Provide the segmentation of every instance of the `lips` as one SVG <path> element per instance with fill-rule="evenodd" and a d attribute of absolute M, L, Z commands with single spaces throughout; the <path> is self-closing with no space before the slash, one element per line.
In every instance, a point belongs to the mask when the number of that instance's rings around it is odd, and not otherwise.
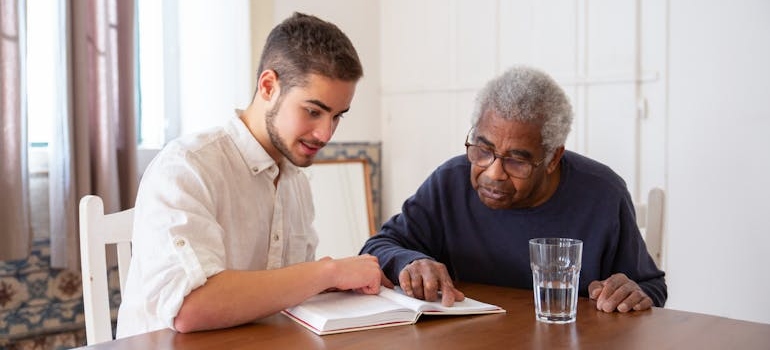
<path fill-rule="evenodd" d="M 478 190 L 478 191 L 482 196 L 495 200 L 501 200 L 506 197 L 508 193 L 497 189 L 488 187 L 480 186 Z"/>
<path fill-rule="evenodd" d="M 301 141 L 300 144 L 306 155 L 310 156 L 314 156 L 319 150 L 325 146 L 325 144 L 323 143 L 311 142 L 307 142 Z"/>

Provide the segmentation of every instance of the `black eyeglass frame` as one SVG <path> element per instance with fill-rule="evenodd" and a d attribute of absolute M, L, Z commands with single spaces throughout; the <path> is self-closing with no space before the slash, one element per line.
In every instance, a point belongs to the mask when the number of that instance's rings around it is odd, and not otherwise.
<path fill-rule="evenodd" d="M 471 129 L 466 136 L 465 144 L 466 150 L 466 156 L 471 163 L 482 168 L 486 168 L 493 164 L 496 159 L 501 159 L 503 170 L 511 177 L 522 179 L 526 179 L 530 178 L 534 170 L 543 164 L 547 157 L 547 155 L 537 162 L 533 162 L 528 160 L 515 157 L 511 157 L 500 155 L 488 148 L 480 145 L 470 143 L 469 139 L 473 129 Z M 469 153 L 469 147 L 477 147 L 483 151 L 492 155 L 491 161 L 488 164 L 484 165 L 471 161 Z M 517 176 L 511 173 L 506 167 L 506 160 L 511 160 L 516 162 L 523 163 L 530 165 L 529 169 L 526 176 Z"/>

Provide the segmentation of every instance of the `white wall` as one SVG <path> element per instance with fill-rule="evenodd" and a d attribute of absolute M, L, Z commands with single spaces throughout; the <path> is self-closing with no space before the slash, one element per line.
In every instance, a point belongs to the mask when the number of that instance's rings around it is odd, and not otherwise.
<path fill-rule="evenodd" d="M 469 118 L 475 92 L 486 79 L 495 73 L 499 61 L 494 53 L 497 42 L 493 40 L 497 29 L 496 13 L 498 9 L 496 2 L 430 0 L 426 1 L 390 0 L 381 2 L 382 102 L 383 177 L 382 208 L 384 220 L 398 212 L 403 201 L 414 192 L 432 170 L 444 160 L 463 151 L 464 138 L 470 126 Z"/>
<path fill-rule="evenodd" d="M 668 280 L 670 295 L 668 307 L 770 323 L 770 302 L 767 295 L 770 288 L 770 265 L 767 261 L 770 233 L 767 223 L 767 201 L 770 195 L 767 179 L 770 168 L 766 152 L 770 147 L 770 66 L 770 2 L 762 0 L 747 0 L 731 2 L 692 0 L 671 1 L 669 129 L 669 162 Z"/>
<path fill-rule="evenodd" d="M 214 126 L 222 125 L 227 119 L 233 117 L 235 108 L 245 108 L 250 102 L 253 93 L 251 86 L 255 75 L 251 70 L 251 56 L 248 0 L 228 0 L 226 7 L 218 2 L 213 5 L 210 0 L 179 0 L 178 5 L 179 34 L 178 38 L 179 76 L 179 136 Z"/>

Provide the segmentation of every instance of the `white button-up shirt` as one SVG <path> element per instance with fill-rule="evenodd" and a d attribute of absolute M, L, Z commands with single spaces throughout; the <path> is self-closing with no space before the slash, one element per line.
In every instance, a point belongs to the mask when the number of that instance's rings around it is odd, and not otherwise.
<path fill-rule="evenodd" d="M 179 139 L 167 145 L 155 158 L 144 173 L 136 202 L 132 245 L 133 249 L 127 282 L 119 312 L 117 336 L 122 337 L 171 327 L 185 296 L 206 282 L 207 278 L 226 269 L 241 270 L 257 270 L 274 269 L 301 262 L 313 260 L 318 238 L 312 226 L 314 212 L 309 184 L 305 174 L 287 160 L 279 167 L 255 139 L 237 116 L 223 127 Z M 276 187 L 273 181 L 281 173 Z"/>

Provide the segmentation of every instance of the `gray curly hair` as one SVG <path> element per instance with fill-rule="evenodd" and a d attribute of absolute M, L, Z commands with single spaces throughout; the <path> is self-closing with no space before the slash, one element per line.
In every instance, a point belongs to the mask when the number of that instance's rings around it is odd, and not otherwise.
<path fill-rule="evenodd" d="M 563 146 L 570 131 L 573 117 L 572 107 L 562 88 L 545 72 L 528 66 L 514 66 L 499 76 L 488 82 L 477 95 L 475 109 L 471 119 L 472 128 L 475 129 L 482 115 L 487 112 L 492 112 L 508 120 L 538 123 L 542 124 L 541 131 L 542 144 L 546 153 L 547 162 L 550 162 L 554 152 L 558 147 Z"/>

